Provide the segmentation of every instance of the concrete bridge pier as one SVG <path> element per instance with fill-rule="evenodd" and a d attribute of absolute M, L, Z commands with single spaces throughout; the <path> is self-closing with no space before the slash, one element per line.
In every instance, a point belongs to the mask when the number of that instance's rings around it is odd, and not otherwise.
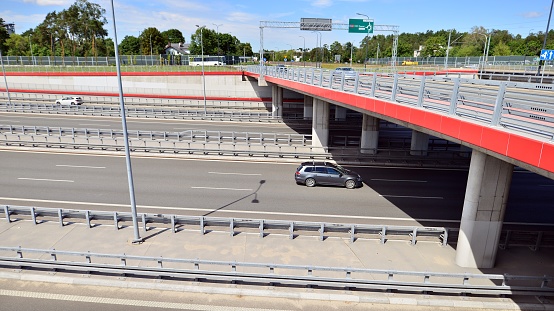
<path fill-rule="evenodd" d="M 283 103 L 283 88 L 277 85 L 273 85 L 272 88 L 272 117 L 282 117 Z"/>
<path fill-rule="evenodd" d="M 513 165 L 474 149 L 471 158 L 470 167 L 465 196 L 456 253 L 456 264 L 462 267 L 473 268 L 490 268 L 494 267 L 508 196 L 513 172 Z"/>
<path fill-rule="evenodd" d="M 363 114 L 362 127 L 360 151 L 361 153 L 373 155 L 377 153 L 379 134 L 379 125 L 380 119 L 370 116 L 366 114 Z"/>
<path fill-rule="evenodd" d="M 328 146 L 329 130 L 330 104 L 320 99 L 314 98 L 313 101 L 313 109 L 312 132 L 312 146 L 315 147 L 324 147 L 324 148 Z"/>
<path fill-rule="evenodd" d="M 343 121 L 347 118 L 346 117 L 347 108 L 341 106 L 335 105 L 335 121 Z"/>
<path fill-rule="evenodd" d="M 410 155 L 419 156 L 426 156 L 428 152 L 429 136 L 428 134 L 413 130 L 412 133 L 411 144 Z"/>
<path fill-rule="evenodd" d="M 306 120 L 311 120 L 313 117 L 313 102 L 314 98 L 310 96 L 304 94 L 303 118 Z"/>

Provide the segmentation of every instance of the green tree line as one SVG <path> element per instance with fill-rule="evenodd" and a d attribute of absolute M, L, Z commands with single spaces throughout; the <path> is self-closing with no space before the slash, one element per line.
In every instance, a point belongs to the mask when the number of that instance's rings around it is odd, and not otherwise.
<path fill-rule="evenodd" d="M 107 37 L 105 10 L 99 5 L 83 0 L 76 0 L 70 7 L 59 12 L 54 11 L 47 14 L 43 22 L 37 26 L 22 33 L 9 35 L 4 27 L 0 27 L 0 46 L 3 55 L 28 56 L 114 56 L 113 40 Z M 455 30 L 445 30 L 410 33 L 401 33 L 398 38 L 397 57 L 414 57 L 414 51 L 419 51 L 419 57 L 445 57 L 449 45 L 449 57 L 481 56 L 488 48 L 489 56 L 523 55 L 528 56 L 538 56 L 542 48 L 545 32 L 530 33 L 526 36 L 510 34 L 507 30 L 488 30 L 482 27 L 475 26 L 468 32 L 459 32 Z M 340 55 L 341 62 L 349 61 L 351 57 L 353 62 L 362 62 L 366 59 L 392 57 L 393 35 L 376 34 L 364 38 L 358 45 L 351 42 L 341 43 L 336 41 L 329 45 L 325 44 L 321 47 L 303 50 L 304 60 L 333 62 L 336 55 Z M 250 43 L 243 43 L 232 34 L 222 33 L 204 27 L 197 29 L 191 36 L 189 48 L 191 54 L 200 54 L 202 46 L 206 55 L 240 55 L 251 56 L 255 54 Z M 154 27 L 147 27 L 136 37 L 126 35 L 119 45 L 120 55 L 136 55 L 163 54 L 168 43 L 185 43 L 185 39 L 181 31 L 174 29 L 161 31 Z M 285 51 L 266 51 L 265 57 L 269 60 L 283 61 L 302 54 L 302 48 Z M 554 31 L 548 32 L 546 49 L 554 49 Z M 5 23 L 0 16 L 0 25 Z"/>

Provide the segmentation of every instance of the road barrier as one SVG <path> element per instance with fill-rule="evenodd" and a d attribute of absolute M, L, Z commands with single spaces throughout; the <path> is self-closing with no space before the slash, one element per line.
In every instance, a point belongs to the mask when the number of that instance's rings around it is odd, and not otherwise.
<path fill-rule="evenodd" d="M 263 284 L 273 286 L 300 286 L 333 289 L 348 289 L 411 292 L 419 293 L 468 294 L 493 296 L 510 295 L 554 296 L 554 289 L 551 285 L 554 280 L 552 276 L 529 276 L 490 274 L 423 272 L 369 269 L 346 267 L 308 266 L 261 263 L 219 261 L 111 254 L 11 247 L 0 247 L 0 254 L 9 253 L 13 256 L 0 255 L 0 266 L 10 267 L 54 270 L 60 272 L 97 273 L 130 277 L 157 278 L 170 278 L 174 280 L 183 280 L 211 282 L 222 282 L 252 284 Z M 33 259 L 31 254 L 48 255 L 47 259 Z"/>

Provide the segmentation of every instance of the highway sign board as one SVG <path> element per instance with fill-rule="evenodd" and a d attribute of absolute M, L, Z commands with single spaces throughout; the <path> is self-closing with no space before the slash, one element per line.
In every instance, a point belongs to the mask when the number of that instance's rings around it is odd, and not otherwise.
<path fill-rule="evenodd" d="M 348 32 L 351 33 L 373 33 L 374 24 L 374 20 L 362 19 L 349 19 L 349 25 Z"/>
<path fill-rule="evenodd" d="M 321 31 L 331 31 L 332 29 L 332 19 L 318 18 L 301 18 L 300 26 L 300 30 Z"/>
<path fill-rule="evenodd" d="M 540 59 L 541 60 L 554 60 L 554 50 L 541 50 Z"/>

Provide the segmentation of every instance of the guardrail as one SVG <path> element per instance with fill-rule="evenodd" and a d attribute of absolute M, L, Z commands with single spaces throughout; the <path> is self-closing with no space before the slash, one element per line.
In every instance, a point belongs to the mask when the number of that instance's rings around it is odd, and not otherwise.
<path fill-rule="evenodd" d="M 271 112 L 253 111 L 223 111 L 217 110 L 209 111 L 205 114 L 202 109 L 159 108 L 133 107 L 127 106 L 125 109 L 127 117 L 157 118 L 168 119 L 197 119 L 220 120 L 254 121 L 258 122 L 262 120 L 274 122 L 282 122 L 281 117 L 273 117 Z M 53 104 L 29 104 L 13 103 L 10 105 L 6 103 L 0 103 L 0 111 L 13 112 L 57 114 L 78 115 L 105 116 L 111 116 L 120 117 L 120 109 L 116 106 L 96 106 L 92 105 L 74 106 L 61 106 Z"/>
<path fill-rule="evenodd" d="M 288 133 L 239 132 L 227 131 L 187 130 L 178 132 L 127 130 L 130 140 L 170 141 L 175 143 L 188 142 L 193 143 L 197 142 L 210 143 L 223 143 L 238 144 L 242 143 L 266 145 L 266 144 L 277 145 L 285 145 L 290 146 L 294 145 L 303 146 L 311 145 L 311 135 Z M 63 137 L 80 138 L 108 138 L 114 141 L 124 137 L 122 130 L 104 129 L 70 128 L 57 127 L 0 125 L 0 133 L 4 135 L 4 139 L 8 140 L 15 135 L 38 135 L 46 141 L 53 136 L 56 142 L 60 142 Z"/>
<path fill-rule="evenodd" d="M 172 232 L 177 233 L 182 226 L 190 226 L 194 228 L 198 228 L 201 234 L 206 234 L 206 227 L 213 227 L 228 228 L 230 235 L 234 237 L 238 229 L 256 230 L 261 238 L 265 237 L 268 231 L 280 230 L 288 233 L 289 238 L 292 239 L 299 234 L 308 234 L 316 232 L 320 241 L 324 241 L 326 236 L 330 234 L 347 235 L 353 244 L 361 236 L 378 238 L 382 244 L 391 239 L 408 238 L 410 245 L 415 245 L 418 238 L 432 237 L 444 247 L 448 242 L 448 229 L 440 227 L 392 226 L 383 226 L 373 225 L 294 221 L 258 219 L 226 218 L 218 217 L 153 214 L 139 213 L 137 218 L 141 219 L 143 230 L 148 231 L 148 224 L 171 225 Z M 0 211 L 8 223 L 13 221 L 12 216 L 26 216 L 35 224 L 39 224 L 39 218 L 56 221 L 64 227 L 64 220 L 69 219 L 76 221 L 84 221 L 89 228 L 94 227 L 93 221 L 100 223 L 112 223 L 118 231 L 121 222 L 132 223 L 132 214 L 128 212 L 115 212 L 61 209 L 38 207 L 30 207 L 3 205 Z"/>
<path fill-rule="evenodd" d="M 247 66 L 246 70 L 250 72 L 365 96 L 435 111 L 444 114 L 468 119 L 494 126 L 509 128 L 554 141 L 554 84 L 537 84 L 518 82 L 508 82 L 446 77 L 432 76 L 418 76 L 410 74 L 392 74 L 364 72 L 349 76 L 342 72 L 337 72 L 314 68 L 289 68 L 281 70 L 274 66 Z"/>
<path fill-rule="evenodd" d="M 12 247 L 0 247 L 0 253 L 11 253 L 15 256 L 0 256 L 0 266 L 40 269 L 52 269 L 56 271 L 124 275 L 128 277 L 143 277 L 170 278 L 180 280 L 242 283 L 249 284 L 264 284 L 272 286 L 313 286 L 330 289 L 351 289 L 433 293 L 486 295 L 490 296 L 513 295 L 554 296 L 554 289 L 551 285 L 554 280 L 552 276 L 521 276 L 517 275 L 421 272 L 369 269 L 346 267 L 307 266 L 264 263 L 236 262 L 156 257 L 80 252 Z M 47 259 L 26 258 L 31 254 L 48 255 Z"/>

